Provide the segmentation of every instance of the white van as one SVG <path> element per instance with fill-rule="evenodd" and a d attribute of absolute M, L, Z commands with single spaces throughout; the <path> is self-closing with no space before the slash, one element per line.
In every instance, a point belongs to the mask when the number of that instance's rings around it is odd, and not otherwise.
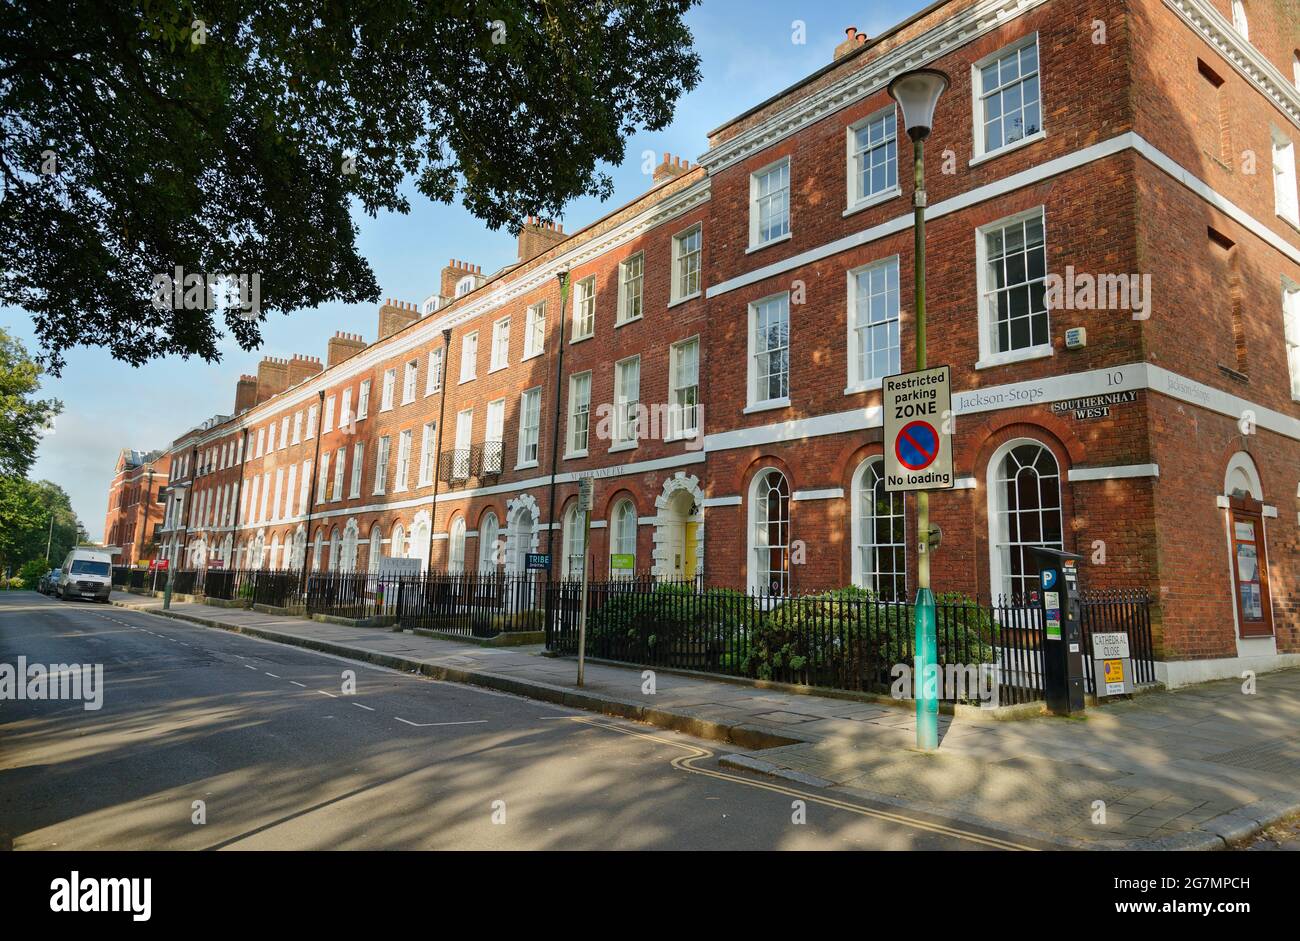
<path fill-rule="evenodd" d="M 77 547 L 69 552 L 62 566 L 63 577 L 59 586 L 59 597 L 66 601 L 79 598 L 108 602 L 111 590 L 112 570 L 112 557 L 108 551 L 94 548 Z"/>

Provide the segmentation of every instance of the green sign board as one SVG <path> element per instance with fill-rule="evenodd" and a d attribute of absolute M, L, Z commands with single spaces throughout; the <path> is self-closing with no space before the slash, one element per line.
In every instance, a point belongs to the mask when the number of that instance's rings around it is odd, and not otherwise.
<path fill-rule="evenodd" d="M 620 554 L 611 554 L 611 569 L 618 570 L 630 570 L 634 568 L 634 556 L 631 554 Z"/>

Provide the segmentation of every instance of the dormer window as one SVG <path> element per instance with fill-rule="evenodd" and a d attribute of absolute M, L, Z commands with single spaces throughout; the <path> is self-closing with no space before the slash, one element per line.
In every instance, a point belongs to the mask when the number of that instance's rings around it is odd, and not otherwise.
<path fill-rule="evenodd" d="M 477 285 L 477 280 L 474 275 L 466 275 L 457 282 L 455 289 L 455 297 L 461 297 L 475 289 Z"/>

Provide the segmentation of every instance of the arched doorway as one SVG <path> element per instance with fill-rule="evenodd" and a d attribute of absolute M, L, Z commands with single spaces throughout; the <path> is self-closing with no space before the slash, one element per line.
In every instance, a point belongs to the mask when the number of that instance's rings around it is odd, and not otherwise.
<path fill-rule="evenodd" d="M 678 474 L 666 480 L 661 494 L 655 501 L 657 512 L 654 522 L 653 574 L 657 578 L 667 580 L 690 580 L 701 576 L 704 570 L 704 543 L 703 494 L 697 477 Z"/>

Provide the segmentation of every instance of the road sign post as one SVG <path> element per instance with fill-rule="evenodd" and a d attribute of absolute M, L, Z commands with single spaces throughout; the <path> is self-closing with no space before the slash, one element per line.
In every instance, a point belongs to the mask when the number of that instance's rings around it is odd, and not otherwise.
<path fill-rule="evenodd" d="M 954 488 L 950 369 L 947 365 L 885 377 L 882 386 L 885 485 L 888 492 L 918 492 L 918 592 L 915 604 L 914 684 L 917 707 L 917 741 L 920 748 L 937 748 L 938 706 L 936 608 L 930 585 L 930 555 L 937 542 L 930 529 L 928 491 Z"/>

